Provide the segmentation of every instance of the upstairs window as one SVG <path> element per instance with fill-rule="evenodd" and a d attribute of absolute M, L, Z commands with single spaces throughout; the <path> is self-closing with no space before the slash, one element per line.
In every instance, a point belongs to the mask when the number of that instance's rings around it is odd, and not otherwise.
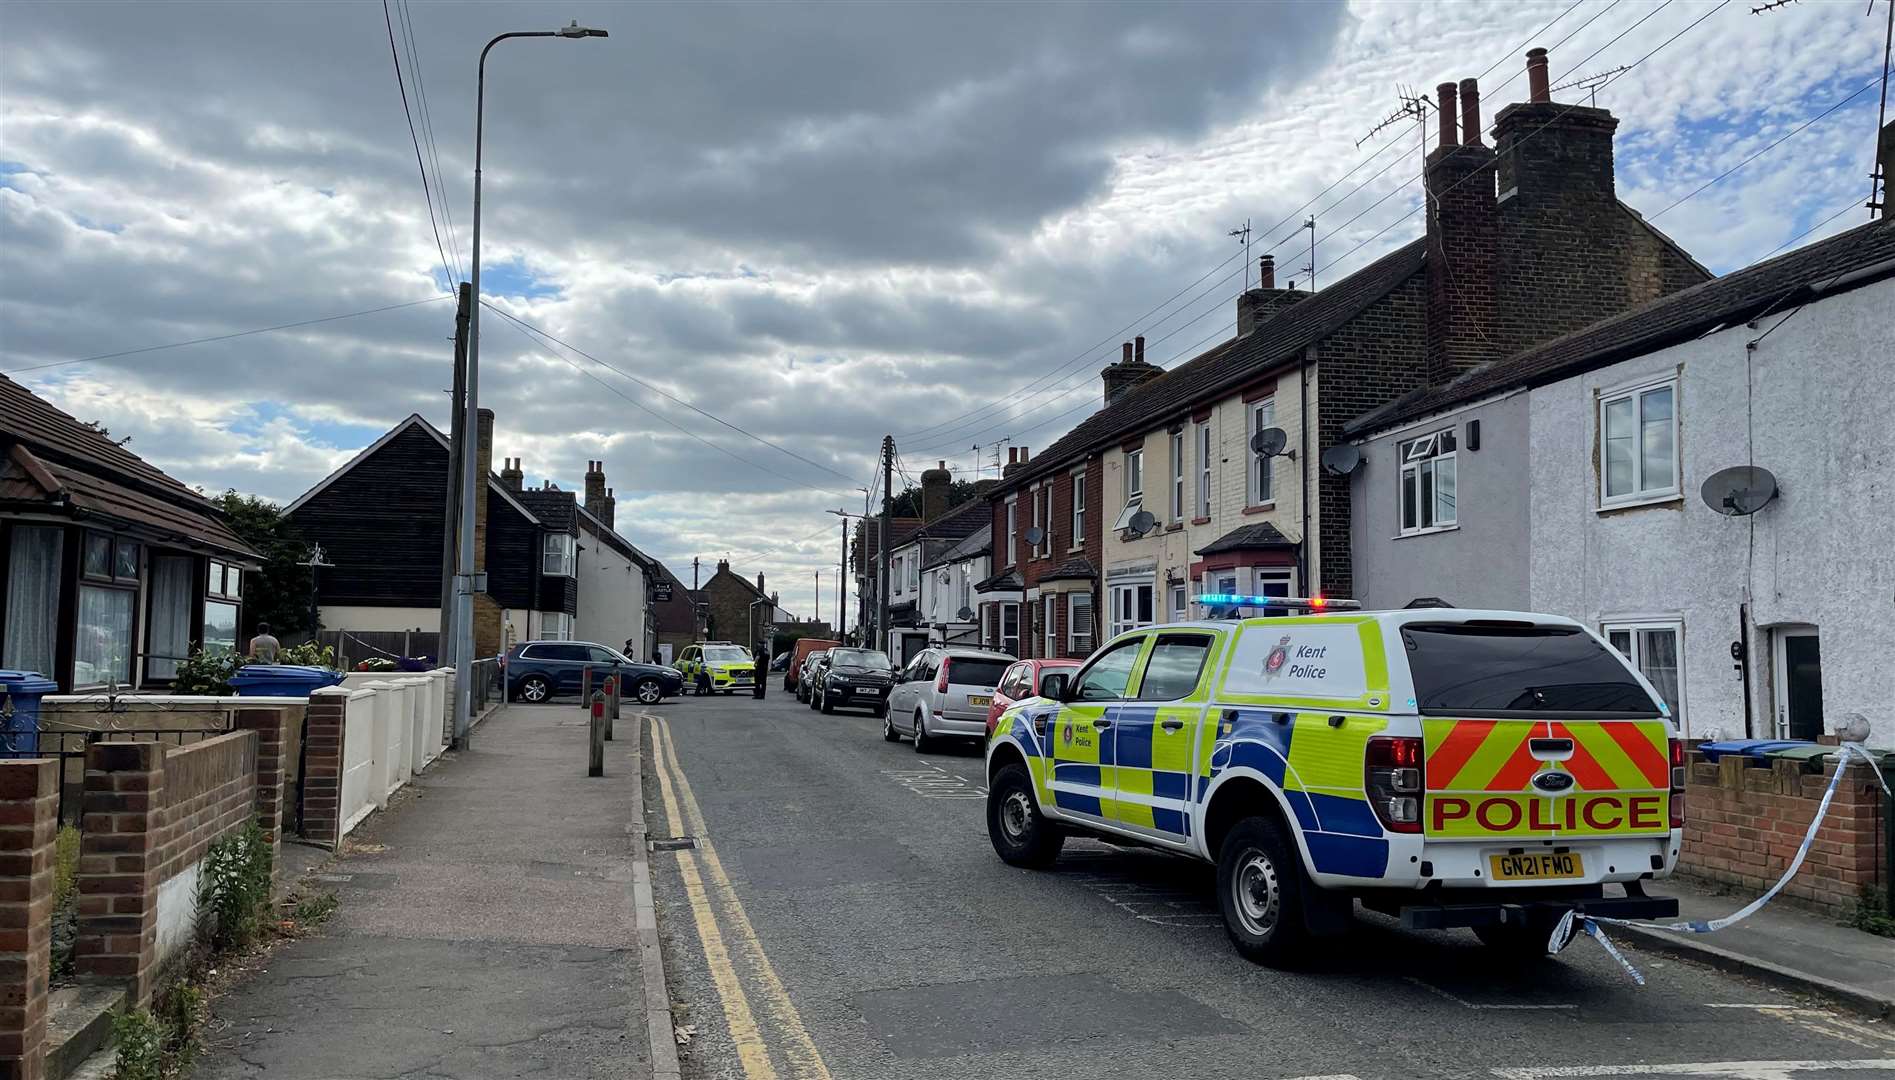
<path fill-rule="evenodd" d="M 1183 431 L 1172 433 L 1170 441 L 1171 449 L 1172 483 L 1170 515 L 1172 521 L 1182 521 L 1185 503 L 1185 464 L 1184 460 L 1185 438 Z"/>
<path fill-rule="evenodd" d="M 1143 490 L 1143 449 L 1128 452 L 1125 456 L 1125 468 L 1126 496 L 1128 501 L 1142 500 Z"/>
<path fill-rule="evenodd" d="M 1033 526 L 1040 530 L 1040 542 L 1034 548 L 1035 557 L 1045 557 L 1050 553 L 1051 547 L 1049 528 L 1050 520 L 1049 512 L 1051 491 L 1050 485 L 1044 485 L 1031 492 L 1033 520 Z"/>
<path fill-rule="evenodd" d="M 1458 522 L 1457 507 L 1456 441 L 1453 429 L 1448 429 L 1399 443 L 1400 475 L 1400 533 L 1404 535 L 1451 527 Z"/>
<path fill-rule="evenodd" d="M 1017 497 L 1008 497 L 1005 502 L 1005 523 L 1006 527 L 1004 559 L 1003 565 L 1010 566 L 1015 564 L 1017 556 Z"/>
<path fill-rule="evenodd" d="M 1197 517 L 1202 518 L 1210 518 L 1212 463 L 1212 433 L 1210 423 L 1207 421 L 1198 428 L 1198 462 Z"/>
<path fill-rule="evenodd" d="M 1250 453 L 1251 460 L 1249 497 L 1250 505 L 1257 506 L 1272 503 L 1274 496 L 1273 473 L 1273 459 L 1252 449 Z M 1253 441 L 1258 434 L 1274 425 L 1274 398 L 1267 398 L 1250 404 L 1250 437 Z"/>
<path fill-rule="evenodd" d="M 548 576 L 573 576 L 576 551 L 576 539 L 573 535 L 564 533 L 549 533 L 544 537 L 543 558 L 543 573 Z"/>
<path fill-rule="evenodd" d="M 1086 505 L 1086 472 L 1080 471 L 1071 474 L 1072 493 L 1071 546 L 1076 549 L 1084 544 L 1084 536 Z"/>
<path fill-rule="evenodd" d="M 1621 503 L 1651 501 L 1680 493 L 1677 441 L 1676 381 L 1670 380 L 1600 397 L 1601 508 Z"/>

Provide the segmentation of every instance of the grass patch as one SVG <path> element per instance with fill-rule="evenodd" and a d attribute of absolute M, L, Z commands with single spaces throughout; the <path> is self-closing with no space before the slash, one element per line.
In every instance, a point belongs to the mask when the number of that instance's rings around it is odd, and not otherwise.
<path fill-rule="evenodd" d="M 1886 891 L 1866 884 L 1860 891 L 1855 909 L 1852 913 L 1848 924 L 1860 930 L 1888 938 L 1895 938 L 1895 917 L 1890 917 Z"/>

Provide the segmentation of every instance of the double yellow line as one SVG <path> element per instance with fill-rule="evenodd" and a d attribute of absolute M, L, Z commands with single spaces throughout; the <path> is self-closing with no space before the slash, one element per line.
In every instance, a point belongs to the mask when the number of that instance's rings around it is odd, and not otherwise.
<path fill-rule="evenodd" d="M 741 1064 L 747 1080 L 777 1080 L 780 1076 L 751 999 L 757 998 L 769 1023 L 785 1040 L 781 1053 L 788 1075 L 799 1080 L 830 1080 L 830 1073 L 765 952 L 709 838 L 704 819 L 685 774 L 676 761 L 666 721 L 646 713 L 651 723 L 655 766 L 670 834 L 696 836 L 698 849 L 677 851 L 681 876 L 700 942 Z M 735 949 L 726 941 L 726 926 Z"/>

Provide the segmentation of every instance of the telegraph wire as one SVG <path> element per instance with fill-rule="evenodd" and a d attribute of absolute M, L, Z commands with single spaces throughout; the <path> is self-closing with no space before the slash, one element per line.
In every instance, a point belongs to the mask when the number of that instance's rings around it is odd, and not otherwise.
<path fill-rule="evenodd" d="M 387 0 L 383 0 L 385 23 L 403 108 L 415 153 L 418 168 L 423 182 L 431 228 L 440 258 L 448 279 L 444 286 L 444 291 L 451 291 L 457 276 L 447 257 L 441 238 L 434 207 L 427 169 L 424 161 L 409 104 L 405 81 L 402 76 L 399 53 L 396 47 L 392 21 Z"/>
<path fill-rule="evenodd" d="M 461 249 L 452 214 L 431 117 L 431 108 L 426 91 L 419 55 L 418 37 L 414 30 L 411 13 L 407 0 L 398 0 L 398 8 L 403 26 L 403 33 L 417 90 L 417 101 L 422 117 L 422 127 L 433 169 L 436 190 L 440 197 L 442 215 L 447 228 L 448 246 L 461 280 L 466 280 L 466 259 Z"/>
<path fill-rule="evenodd" d="M 1852 199 L 1820 221 L 1780 244 L 1765 255 L 1766 259 L 1793 246 L 1806 237 L 1832 223 L 1849 211 L 1857 208 L 1859 204 L 1856 200 Z"/>
<path fill-rule="evenodd" d="M 14 369 L 11 373 L 18 374 L 75 364 L 87 363 L 133 355 L 221 341 L 354 318 L 453 299 L 448 293 L 423 299 L 352 312 L 204 337 L 34 365 Z"/>

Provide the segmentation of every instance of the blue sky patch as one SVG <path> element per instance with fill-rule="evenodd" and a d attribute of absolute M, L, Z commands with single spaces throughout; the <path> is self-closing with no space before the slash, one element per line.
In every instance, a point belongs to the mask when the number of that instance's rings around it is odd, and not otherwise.
<path fill-rule="evenodd" d="M 483 293 L 492 296 L 532 299 L 555 298 L 564 295 L 562 287 L 539 276 L 529 269 L 522 259 L 516 258 L 502 262 L 483 265 L 481 286 Z"/>

